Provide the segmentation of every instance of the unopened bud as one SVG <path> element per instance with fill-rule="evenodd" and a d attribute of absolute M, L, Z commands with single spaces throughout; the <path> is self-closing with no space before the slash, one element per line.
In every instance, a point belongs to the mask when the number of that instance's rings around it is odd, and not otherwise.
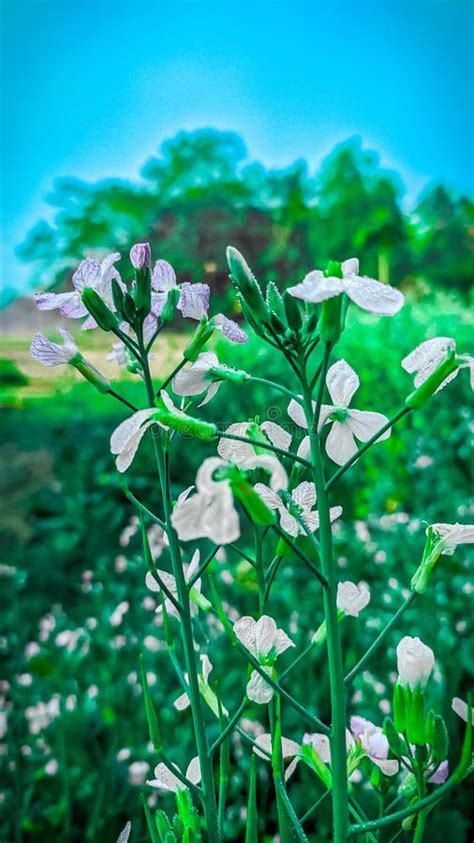
<path fill-rule="evenodd" d="M 205 319 L 202 319 L 190 342 L 186 346 L 183 352 L 183 357 L 190 362 L 195 362 L 199 354 L 214 332 L 214 326 Z"/>
<path fill-rule="evenodd" d="M 230 278 L 240 292 L 246 303 L 252 312 L 255 319 L 260 320 L 267 321 L 269 317 L 268 309 L 266 305 L 259 285 L 243 256 L 233 247 L 229 246 L 227 249 L 227 259 L 230 271 Z"/>
<path fill-rule="evenodd" d="M 169 289 L 166 301 L 160 316 L 160 322 L 162 326 L 168 324 L 172 321 L 180 296 L 180 291 L 177 286 Z"/>
<path fill-rule="evenodd" d="M 105 331 L 110 331 L 119 327 L 118 321 L 116 317 L 96 291 L 92 288 L 87 287 L 83 290 L 81 298 L 83 303 L 100 328 Z"/>
<path fill-rule="evenodd" d="M 151 267 L 151 251 L 149 243 L 138 243 L 133 245 L 130 251 L 130 258 L 132 265 L 137 271 L 145 267 Z"/>

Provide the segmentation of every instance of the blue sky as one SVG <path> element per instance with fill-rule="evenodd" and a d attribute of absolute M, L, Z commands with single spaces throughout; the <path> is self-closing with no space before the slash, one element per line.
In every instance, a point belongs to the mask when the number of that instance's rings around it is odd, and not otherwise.
<path fill-rule="evenodd" d="M 3 124 L 2 128 L 3 204 L 2 279 L 10 286 L 24 287 L 30 273 L 14 258 L 14 248 L 37 218 L 53 216 L 43 200 L 55 176 L 72 175 L 93 180 L 114 175 L 137 177 L 140 165 L 175 131 L 209 125 L 241 133 L 252 157 L 280 166 L 303 156 L 315 166 L 337 141 L 356 133 L 382 154 L 382 163 L 399 169 L 412 199 L 428 181 L 441 180 L 460 192 L 472 190 L 473 52 L 473 6 L 463 0 L 236 0 L 129 0 L 2 0 Z"/>

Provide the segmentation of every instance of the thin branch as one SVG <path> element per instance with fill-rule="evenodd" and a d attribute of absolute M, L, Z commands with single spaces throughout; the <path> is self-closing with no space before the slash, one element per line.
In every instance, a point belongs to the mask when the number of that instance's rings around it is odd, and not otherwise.
<path fill-rule="evenodd" d="M 149 517 L 153 521 L 159 525 L 163 530 L 166 530 L 166 524 L 148 508 L 138 500 L 135 496 L 129 489 L 124 479 L 120 477 L 120 484 L 125 495 L 137 508 Z"/>
<path fill-rule="evenodd" d="M 304 555 L 293 541 L 292 541 L 278 524 L 274 524 L 272 527 L 281 537 L 292 550 L 320 582 L 325 587 L 329 586 L 326 578 L 312 562 Z"/>
<path fill-rule="evenodd" d="M 348 461 L 338 469 L 326 483 L 326 491 L 329 491 L 338 480 L 359 458 L 364 453 L 376 442 L 377 442 L 381 435 L 393 426 L 403 417 L 409 413 L 411 408 L 407 407 L 404 407 L 372 436 L 362 447 L 358 449 Z"/>
<path fill-rule="evenodd" d="M 247 698 L 244 699 L 237 710 L 228 721 L 227 725 L 218 737 L 210 747 L 208 751 L 209 758 L 211 757 L 234 728 L 237 724 L 245 710 L 248 706 L 249 702 Z"/>
<path fill-rule="evenodd" d="M 215 557 L 221 545 L 216 545 L 212 550 L 208 556 L 204 561 L 199 567 L 195 573 L 187 582 L 188 591 L 190 591 L 195 583 L 202 575 Z"/>
<path fill-rule="evenodd" d="M 346 685 L 350 685 L 355 678 L 379 647 L 385 638 L 387 634 L 397 622 L 414 600 L 417 595 L 417 592 L 412 592 L 405 600 L 374 641 L 364 655 L 346 676 L 344 680 Z"/>
<path fill-rule="evenodd" d="M 255 376 L 251 375 L 250 378 L 251 381 L 265 385 L 289 397 L 297 402 L 301 404 L 301 396 L 298 395 L 282 385 L 268 379 Z"/>
<path fill-rule="evenodd" d="M 134 412 L 138 412 L 138 408 L 133 404 L 114 390 L 114 389 L 110 388 L 107 393 L 110 395 Z"/>

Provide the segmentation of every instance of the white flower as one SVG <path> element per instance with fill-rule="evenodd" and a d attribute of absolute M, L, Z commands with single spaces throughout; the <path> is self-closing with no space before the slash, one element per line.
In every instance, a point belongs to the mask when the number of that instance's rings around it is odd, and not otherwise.
<path fill-rule="evenodd" d="M 213 669 L 213 665 L 206 654 L 200 654 L 201 666 L 201 673 L 198 678 L 200 692 L 205 701 L 215 716 L 219 718 L 219 702 L 215 693 L 209 685 L 209 676 Z M 180 711 L 186 710 L 190 704 L 190 699 L 188 693 L 184 692 L 175 700 L 173 704 L 176 709 Z M 228 710 L 221 703 L 221 710 L 224 715 L 228 716 Z M 184 674 L 187 683 L 188 681 L 188 675 Z"/>
<path fill-rule="evenodd" d="M 207 604 L 206 598 L 201 597 L 201 591 L 202 585 L 200 577 L 193 585 L 190 592 L 191 610 L 194 614 L 197 610 L 197 606 Z M 167 589 L 177 601 L 178 593 L 175 577 L 166 571 L 157 568 L 157 573 Z M 196 549 L 188 566 L 184 566 L 185 581 L 188 582 L 193 578 L 199 567 L 200 561 L 200 551 Z M 146 586 L 153 592 L 161 593 L 161 588 L 157 580 L 149 570 L 145 578 Z M 165 596 L 165 608 L 169 615 L 179 616 L 178 612 L 171 600 Z M 160 602 L 156 609 L 157 614 L 162 613 L 162 606 Z"/>
<path fill-rule="evenodd" d="M 147 408 L 149 409 L 139 410 L 130 417 L 125 420 L 116 428 L 111 437 L 110 444 L 111 453 L 117 456 L 116 464 L 118 471 L 122 473 L 127 470 L 134 458 L 142 438 L 150 426 L 154 424 L 153 416 L 156 412 L 156 408 Z"/>
<path fill-rule="evenodd" d="M 218 457 L 205 459 L 196 476 L 196 494 L 190 496 L 191 488 L 180 496 L 172 514 L 172 523 L 179 537 L 183 541 L 206 537 L 220 545 L 234 542 L 240 535 L 240 528 L 238 514 L 234 507 L 231 487 L 228 479 L 215 480 L 214 475 L 218 469 L 228 468 L 229 463 Z M 271 473 L 271 487 L 278 489 L 287 486 L 287 474 L 276 458 L 271 456 L 253 454 L 253 456 L 242 461 L 239 467 L 249 470 L 263 468 Z"/>
<path fill-rule="evenodd" d="M 434 665 L 434 652 L 417 637 L 413 637 L 405 636 L 399 643 L 397 647 L 397 664 L 400 684 L 405 687 L 409 687 L 413 691 L 417 689 L 424 689 L 428 681 Z"/>
<path fill-rule="evenodd" d="M 331 759 L 329 736 L 321 733 L 305 733 L 303 737 L 303 744 L 312 746 L 320 758 L 325 764 L 329 764 Z"/>
<path fill-rule="evenodd" d="M 370 759 L 386 776 L 393 776 L 399 771 L 399 762 L 395 759 L 388 759 L 389 751 L 389 743 L 381 728 L 376 726 L 370 721 L 358 716 L 353 716 L 350 721 L 351 731 L 354 738 Z"/>
<path fill-rule="evenodd" d="M 368 604 L 371 596 L 368 588 L 365 583 L 356 584 L 350 581 L 338 582 L 337 593 L 337 608 L 345 614 L 356 618 L 360 613 Z"/>
<path fill-rule="evenodd" d="M 408 355 L 403 359 L 401 364 L 404 370 L 411 374 L 415 373 L 414 384 L 416 388 L 420 387 L 434 371 L 446 358 L 449 351 L 456 350 L 456 343 L 454 339 L 447 337 L 437 337 L 420 344 Z M 456 377 L 460 368 L 469 368 L 471 388 L 474 389 L 474 358 L 467 355 L 459 355 L 460 366 L 454 371 L 441 383 L 436 392 L 443 388 Z"/>
<path fill-rule="evenodd" d="M 69 363 L 75 355 L 79 353 L 78 348 L 69 332 L 66 329 L 59 327 L 58 332 L 63 338 L 65 344 L 61 345 L 53 342 L 48 339 L 41 333 L 37 333 L 33 338 L 30 349 L 32 356 L 39 362 L 46 366 L 54 366 Z"/>
<path fill-rule="evenodd" d="M 279 512 L 281 528 L 293 537 L 306 534 L 303 527 L 290 511 L 295 508 L 311 533 L 319 528 L 319 515 L 317 510 L 312 510 L 316 503 L 316 494 L 314 482 L 302 481 L 291 493 L 291 503 L 288 507 L 279 495 L 263 483 L 255 484 L 255 490 L 269 508 Z M 330 509 L 331 522 L 340 517 L 343 508 L 338 506 Z"/>
<path fill-rule="evenodd" d="M 281 749 L 283 761 L 291 760 L 285 771 L 285 781 L 287 781 L 295 770 L 299 760 L 300 745 L 296 742 L 283 736 L 281 738 Z M 255 739 L 255 745 L 252 751 L 258 756 L 270 762 L 269 756 L 272 754 L 272 745 L 271 734 L 267 733 L 259 734 Z"/>
<path fill-rule="evenodd" d="M 343 465 L 348 460 L 357 452 L 358 448 L 354 437 L 366 443 L 382 427 L 388 422 L 387 417 L 377 412 L 363 411 L 349 409 L 350 402 L 360 383 L 358 376 L 345 360 L 340 360 L 331 366 L 327 374 L 326 382 L 331 397 L 334 403 L 330 405 L 322 404 L 319 419 L 319 428 L 329 422 L 333 422 L 332 427 L 326 440 L 326 450 L 329 457 L 339 465 Z M 307 423 L 302 406 L 292 398 L 288 407 L 288 414 L 293 421 L 300 426 L 307 429 Z M 390 437 L 392 429 L 388 429 L 381 435 L 377 441 L 382 441 Z"/>
<path fill-rule="evenodd" d="M 404 303 L 404 296 L 400 291 L 378 281 L 364 276 L 359 276 L 359 261 L 355 258 L 344 261 L 341 266 L 344 278 L 326 277 L 322 271 L 315 270 L 306 275 L 302 282 L 288 289 L 289 293 L 295 297 L 311 303 L 319 303 L 344 293 L 359 307 L 369 312 L 385 316 L 391 316 L 397 313 Z"/>
<path fill-rule="evenodd" d="M 154 773 L 155 778 L 146 782 L 147 785 L 160 789 L 167 790 L 176 793 L 177 791 L 186 787 L 174 773 L 166 767 L 163 763 L 159 763 L 155 768 Z M 186 770 L 185 777 L 193 784 L 198 784 L 201 779 L 201 774 L 199 758 L 196 756 L 189 764 Z"/>
<path fill-rule="evenodd" d="M 250 616 L 242 617 L 234 623 L 233 629 L 236 636 L 251 654 L 258 660 L 265 672 L 271 675 L 272 671 L 272 666 L 278 655 L 295 645 L 282 629 L 277 629 L 275 621 L 267 615 L 263 615 L 257 622 Z M 247 685 L 247 696 L 252 700 L 260 704 L 268 703 L 273 697 L 273 689 L 258 671 L 254 670 Z"/>
<path fill-rule="evenodd" d="M 233 423 L 226 429 L 225 433 L 255 439 L 255 444 L 223 438 L 220 439 L 217 448 L 218 453 L 221 458 L 240 467 L 249 459 L 253 458 L 258 453 L 268 453 L 267 449 L 259 448 L 259 440 L 265 443 L 269 443 L 283 450 L 289 450 L 291 443 L 291 434 L 286 431 L 279 425 L 271 421 L 265 421 L 260 424 L 252 421 Z"/>
<path fill-rule="evenodd" d="M 131 825 L 130 821 L 128 821 L 123 829 L 120 834 L 116 842 L 117 843 L 128 843 L 129 838 L 131 831 Z"/>
<path fill-rule="evenodd" d="M 52 310 L 58 308 L 63 315 L 69 318 L 80 318 L 87 315 L 88 311 L 82 301 L 82 293 L 86 287 L 94 289 L 112 310 L 115 311 L 112 294 L 112 281 L 114 277 L 124 289 L 123 283 L 117 270 L 114 265 L 120 258 L 120 253 L 114 253 L 107 255 L 100 263 L 95 257 L 89 257 L 82 261 L 72 278 L 72 282 L 75 289 L 71 292 L 58 294 L 43 292 L 35 294 L 36 306 L 41 310 Z M 83 328 L 93 328 L 98 325 L 93 318 L 89 315 L 87 320 L 83 324 Z"/>
<path fill-rule="evenodd" d="M 453 711 L 463 720 L 467 723 L 468 713 L 468 706 L 466 702 L 459 698 L 455 696 L 452 700 L 451 706 Z M 474 724 L 474 710 L 471 710 L 471 720 L 473 726 Z"/>
<path fill-rule="evenodd" d="M 199 406 L 203 406 L 213 398 L 219 389 L 221 382 L 215 381 L 211 381 L 207 376 L 211 369 L 219 367 L 219 361 L 215 353 L 211 352 L 205 352 L 198 355 L 196 361 L 186 366 L 179 371 L 174 378 L 172 384 L 173 391 L 180 396 L 191 396 L 198 395 L 207 391 L 207 394 Z"/>
<path fill-rule="evenodd" d="M 456 523 L 452 525 L 441 523 L 437 523 L 430 526 L 433 532 L 441 539 L 443 548 L 441 552 L 444 555 L 452 555 L 459 544 L 474 543 L 474 525 L 467 525 Z"/>

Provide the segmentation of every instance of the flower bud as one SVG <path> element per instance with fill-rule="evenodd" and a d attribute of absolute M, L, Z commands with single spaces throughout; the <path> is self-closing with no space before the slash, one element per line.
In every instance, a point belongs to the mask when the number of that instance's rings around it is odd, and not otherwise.
<path fill-rule="evenodd" d="M 434 656 L 433 651 L 418 638 L 413 638 L 406 635 L 399 643 L 397 647 L 397 662 L 399 677 L 399 684 L 403 687 L 409 687 L 413 692 L 417 689 L 424 690 L 434 666 Z"/>
<path fill-rule="evenodd" d="M 241 294 L 256 320 L 268 321 L 269 313 L 266 305 L 259 285 L 244 258 L 234 247 L 229 246 L 227 249 L 227 259 L 230 271 L 230 278 Z"/>
<path fill-rule="evenodd" d="M 392 719 L 387 716 L 384 721 L 383 728 L 384 733 L 388 741 L 390 749 L 395 756 L 401 757 L 403 753 L 402 742 L 399 734 Z"/>
<path fill-rule="evenodd" d="M 151 266 L 151 251 L 149 243 L 138 243 L 133 245 L 130 251 L 130 259 L 133 267 L 137 270 Z"/>
<path fill-rule="evenodd" d="M 134 296 L 135 305 L 138 311 L 145 316 L 150 312 L 151 306 L 151 272 L 149 266 L 143 266 L 142 268 L 136 270 L 136 282 Z"/>
<path fill-rule="evenodd" d="M 100 328 L 105 331 L 110 331 L 119 327 L 118 321 L 116 317 L 99 295 L 93 288 L 86 287 L 83 291 L 81 297 L 83 303 Z"/>
<path fill-rule="evenodd" d="M 293 296 L 289 294 L 286 289 L 283 294 L 283 303 L 287 320 L 289 327 L 296 331 L 300 329 L 303 321 L 300 306 L 297 299 Z"/>
<path fill-rule="evenodd" d="M 183 352 L 183 357 L 191 362 L 195 362 L 199 354 L 214 332 L 214 327 L 206 319 L 202 319 L 194 335 L 191 340 L 186 346 Z"/>
<path fill-rule="evenodd" d="M 434 760 L 439 763 L 446 759 L 448 751 L 448 734 L 444 720 L 441 715 L 435 713 L 432 726 L 432 738 L 430 742 L 431 743 Z"/>
<path fill-rule="evenodd" d="M 393 698 L 393 708 L 395 727 L 399 732 L 404 732 L 406 728 L 406 712 L 404 688 L 397 683 L 394 687 Z"/>
<path fill-rule="evenodd" d="M 168 324 L 172 321 L 180 296 L 180 291 L 177 286 L 169 289 L 165 304 L 160 317 L 160 322 L 162 326 Z"/>
<path fill-rule="evenodd" d="M 437 390 L 449 375 L 453 373 L 459 367 L 459 363 L 456 357 L 454 349 L 450 348 L 448 352 L 447 357 L 443 360 L 426 380 L 414 391 L 409 395 L 405 401 L 405 405 L 412 409 L 416 409 L 422 406 Z"/>
<path fill-rule="evenodd" d="M 80 354 L 77 354 L 69 361 L 71 365 L 75 367 L 82 375 L 86 379 L 100 392 L 104 394 L 109 392 L 111 385 L 110 381 L 106 378 L 90 363 Z"/>

